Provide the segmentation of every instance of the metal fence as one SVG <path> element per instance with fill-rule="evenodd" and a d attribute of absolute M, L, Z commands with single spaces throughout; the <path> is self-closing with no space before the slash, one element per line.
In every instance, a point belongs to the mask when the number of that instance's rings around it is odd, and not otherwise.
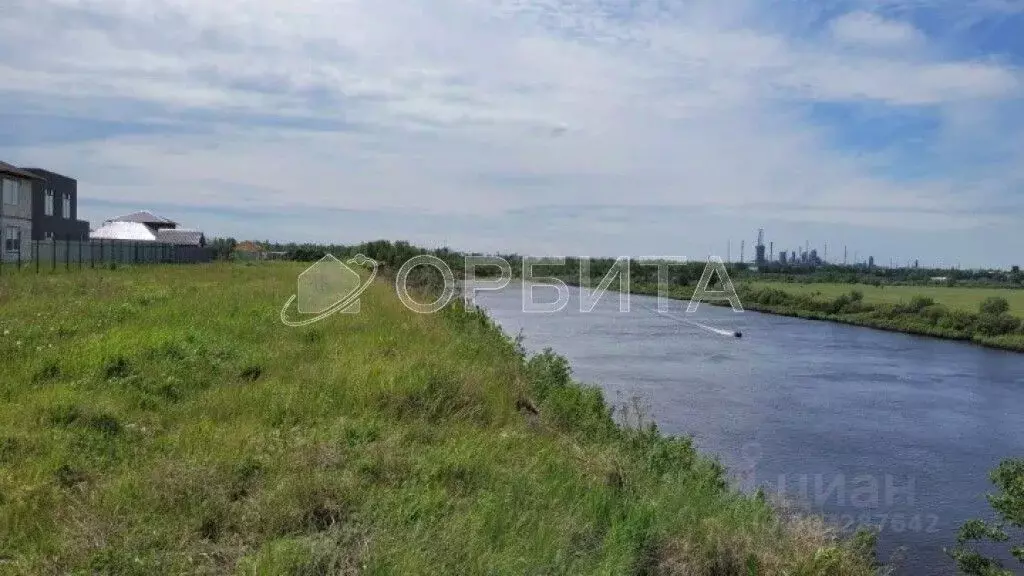
<path fill-rule="evenodd" d="M 258 251 L 234 250 L 231 254 L 231 258 L 236 260 L 247 261 L 280 260 L 285 260 L 289 259 L 289 253 L 285 251 Z"/>
<path fill-rule="evenodd" d="M 22 242 L 20 249 L 6 250 L 7 246 L 0 246 L 0 273 L 4 269 L 50 271 L 61 269 L 105 267 L 114 264 L 157 264 L 210 262 L 216 254 L 212 248 L 202 246 L 180 245 L 140 241 L 93 239 L 84 241 L 68 240 L 47 240 Z"/>

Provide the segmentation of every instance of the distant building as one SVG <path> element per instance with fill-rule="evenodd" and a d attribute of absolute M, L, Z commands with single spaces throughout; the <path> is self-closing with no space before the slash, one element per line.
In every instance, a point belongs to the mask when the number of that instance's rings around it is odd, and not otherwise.
<path fill-rule="evenodd" d="M 90 223 L 77 219 L 77 181 L 69 177 L 39 168 L 24 168 L 24 170 L 38 176 L 38 180 L 33 181 L 31 188 L 32 202 L 32 240 L 36 241 L 53 239 L 79 241 L 88 240 Z"/>
<path fill-rule="evenodd" d="M 3 243 L 0 247 L 0 261 L 11 261 L 31 259 L 32 219 L 32 184 L 40 180 L 38 175 L 0 161 L 0 190 L 2 194 L 0 201 L 0 239 Z"/>
<path fill-rule="evenodd" d="M 236 244 L 232 253 L 233 257 L 243 260 L 278 260 L 287 259 L 288 251 L 269 251 L 266 246 L 258 242 L 246 240 Z"/>
<path fill-rule="evenodd" d="M 90 238 L 94 239 L 107 240 L 144 241 L 152 242 L 156 242 L 156 235 L 152 229 L 141 223 L 133 222 L 107 221 L 104 225 L 97 229 L 90 232 Z"/>
<path fill-rule="evenodd" d="M 200 230 L 178 228 L 178 223 L 144 210 L 124 215 L 105 221 L 103 225 L 90 233 L 90 237 L 100 239 L 154 242 L 167 244 L 191 246 L 206 246 L 205 234 Z"/>
<path fill-rule="evenodd" d="M 264 251 L 264 248 L 258 243 L 254 241 L 246 240 L 236 244 L 233 251 L 237 252 L 251 254 L 259 253 Z"/>
<path fill-rule="evenodd" d="M 873 256 L 869 256 L 868 262 L 868 266 L 869 268 L 873 268 L 875 264 L 874 258 Z"/>
<path fill-rule="evenodd" d="M 156 235 L 156 240 L 161 243 L 177 245 L 200 246 L 205 246 L 206 242 L 204 233 L 198 230 L 186 229 L 158 229 Z"/>
<path fill-rule="evenodd" d="M 177 228 L 178 223 L 168 219 L 158 216 L 147 210 L 141 210 L 110 219 L 104 222 L 131 222 L 143 224 L 154 231 L 162 229 L 172 229 Z"/>

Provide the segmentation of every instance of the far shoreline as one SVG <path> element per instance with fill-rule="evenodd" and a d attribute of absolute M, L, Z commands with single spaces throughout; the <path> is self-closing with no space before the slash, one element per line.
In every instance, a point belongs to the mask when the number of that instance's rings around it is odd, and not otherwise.
<path fill-rule="evenodd" d="M 1024 353 L 1024 333 L 1009 334 L 1005 340 L 1001 340 L 997 337 L 988 337 L 975 334 L 957 334 L 942 330 L 933 326 L 912 324 L 896 325 L 879 322 L 870 316 L 850 317 L 809 309 L 796 309 L 762 305 L 754 301 L 743 300 L 744 290 L 742 286 L 738 292 L 744 309 L 767 314 L 848 325 L 884 331 L 945 340 L 963 342 L 987 348 L 1017 353 Z M 690 301 L 692 296 L 692 288 L 671 287 L 660 295 L 678 301 Z M 630 294 L 659 297 L 658 288 L 642 285 L 630 288 Z M 590 288 L 575 281 L 560 279 L 568 285 L 580 288 Z M 729 306 L 725 302 L 708 300 L 700 303 L 716 306 Z M 606 288 L 610 292 L 621 292 L 614 283 Z M 872 311 L 884 310 L 881 306 L 875 306 Z M 683 294 L 681 290 L 687 290 L 689 294 Z M 1017 335 L 1016 341 L 1009 339 Z"/>

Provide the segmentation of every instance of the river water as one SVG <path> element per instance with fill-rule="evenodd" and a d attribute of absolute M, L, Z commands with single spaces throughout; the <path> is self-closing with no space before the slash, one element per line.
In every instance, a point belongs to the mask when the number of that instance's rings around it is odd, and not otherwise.
<path fill-rule="evenodd" d="M 682 321 L 686 302 L 667 301 L 662 315 L 656 311 L 656 298 L 631 295 L 628 313 L 621 310 L 618 294 L 606 293 L 591 312 L 580 312 L 580 290 L 574 287 L 568 306 L 556 313 L 523 313 L 522 289 L 517 284 L 500 291 L 478 292 L 476 300 L 511 336 L 521 332 L 530 352 L 550 347 L 570 360 L 577 380 L 603 387 L 608 402 L 618 405 L 637 397 L 664 433 L 691 435 L 701 451 L 717 456 L 730 470 L 738 486 L 750 490 L 757 486 L 824 515 L 846 529 L 868 524 L 880 528 L 878 558 L 895 566 L 898 574 L 955 574 L 955 569 L 942 548 L 954 545 L 958 526 L 970 517 L 992 517 L 984 495 L 992 489 L 987 473 L 1006 457 L 1024 456 L 1024 354 L 997 351 L 966 344 L 862 328 L 702 305 L 691 318 L 708 325 L 742 332 L 742 338 L 725 337 Z M 535 302 L 555 301 L 554 289 L 534 291 Z"/>

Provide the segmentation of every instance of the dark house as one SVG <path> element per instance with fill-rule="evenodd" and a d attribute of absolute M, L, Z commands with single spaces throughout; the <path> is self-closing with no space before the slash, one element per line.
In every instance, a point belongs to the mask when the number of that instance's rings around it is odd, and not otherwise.
<path fill-rule="evenodd" d="M 77 220 L 77 180 L 50 171 L 37 168 L 23 168 L 23 170 L 42 178 L 32 182 L 32 239 L 37 241 L 51 239 L 62 240 L 81 241 L 89 239 L 89 222 Z"/>
<path fill-rule="evenodd" d="M 29 240 L 32 236 L 32 185 L 40 177 L 0 161 L 0 186 L 2 193 L 0 200 L 0 261 L 14 261 L 31 257 L 31 244 Z"/>
<path fill-rule="evenodd" d="M 131 222 L 143 224 L 155 232 L 167 229 L 176 229 L 179 224 L 171 220 L 158 216 L 147 210 L 142 210 L 120 216 L 107 221 L 108 222 Z"/>
<path fill-rule="evenodd" d="M 202 232 L 197 230 L 177 229 L 159 229 L 156 233 L 157 242 L 178 245 L 205 246 L 206 242 L 205 236 Z"/>

